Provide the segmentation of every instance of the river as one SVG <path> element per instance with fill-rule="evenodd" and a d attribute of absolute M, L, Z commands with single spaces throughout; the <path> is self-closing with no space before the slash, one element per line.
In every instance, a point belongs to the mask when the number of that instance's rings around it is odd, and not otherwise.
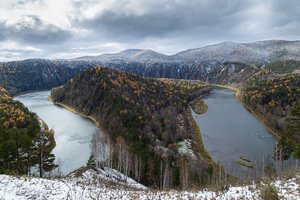
<path fill-rule="evenodd" d="M 82 166 L 85 166 L 90 155 L 90 142 L 94 133 L 97 129 L 95 123 L 91 120 L 74 113 L 62 107 L 56 105 L 48 101 L 48 96 L 50 95 L 50 91 L 43 91 L 39 92 L 35 92 L 21 95 L 14 98 L 14 99 L 19 101 L 29 108 L 30 111 L 34 112 L 42 119 L 46 122 L 50 129 L 53 129 L 55 132 L 55 136 L 56 146 L 53 151 L 56 158 L 55 162 L 60 165 L 59 166 L 58 170 L 63 176 Z"/>
<path fill-rule="evenodd" d="M 224 166 L 226 171 L 232 174 L 236 175 L 237 168 L 246 168 L 238 166 L 236 161 L 244 161 L 239 157 L 243 156 L 251 160 L 251 164 L 255 166 L 255 162 L 261 162 L 263 158 L 271 155 L 276 141 L 276 138 L 256 119 L 254 115 L 250 112 L 236 99 L 234 91 L 227 89 L 214 89 L 211 94 L 203 98 L 208 107 L 208 111 L 202 115 L 198 115 L 193 112 L 193 116 L 201 130 L 203 141 L 206 148 L 214 160 L 219 162 Z"/>
<path fill-rule="evenodd" d="M 204 114 L 198 115 L 193 112 L 193 116 L 200 128 L 204 144 L 214 160 L 219 162 L 224 166 L 226 171 L 236 175 L 237 167 L 236 161 L 240 160 L 241 155 L 251 160 L 251 164 L 271 154 L 275 143 L 276 139 L 235 97 L 235 92 L 227 89 L 214 89 L 213 93 L 203 98 L 208 107 L 208 111 Z M 90 142 L 93 135 L 97 128 L 94 122 L 48 101 L 48 97 L 51 91 L 40 91 L 21 95 L 14 98 L 22 103 L 46 122 L 49 127 L 55 131 L 56 146 L 53 151 L 56 158 L 56 163 L 60 165 L 59 170 L 63 176 L 78 168 L 85 165 L 90 155 Z"/>

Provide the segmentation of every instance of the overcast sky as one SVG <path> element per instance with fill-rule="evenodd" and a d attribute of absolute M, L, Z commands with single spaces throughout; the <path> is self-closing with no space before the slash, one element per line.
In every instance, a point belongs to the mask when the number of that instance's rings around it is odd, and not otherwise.
<path fill-rule="evenodd" d="M 86 55 L 97 55 L 110 52 L 116 52 L 130 48 L 150 49 L 167 54 L 172 54 L 184 50 L 227 41 L 238 42 L 246 42 L 269 39 L 275 39 L 298 40 L 300 35 L 300 1 L 296 0 L 0 0 L 0 61 L 16 60 L 35 57 L 46 58 L 68 58 Z"/>

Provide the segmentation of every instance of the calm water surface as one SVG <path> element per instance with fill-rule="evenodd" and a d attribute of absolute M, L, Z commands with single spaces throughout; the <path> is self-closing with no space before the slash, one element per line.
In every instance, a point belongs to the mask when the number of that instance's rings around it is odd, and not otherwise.
<path fill-rule="evenodd" d="M 204 98 L 205 103 L 208 105 L 208 110 L 205 114 L 199 115 L 193 113 L 194 118 L 199 126 L 200 127 L 205 147 L 209 152 L 214 160 L 218 161 L 225 166 L 226 171 L 231 171 L 236 161 L 240 160 L 240 155 L 249 158 L 253 161 L 261 161 L 263 156 L 271 155 L 276 139 L 235 97 L 235 92 L 227 89 L 214 89 L 212 93 Z"/>
<path fill-rule="evenodd" d="M 60 165 L 60 171 L 65 175 L 78 168 L 85 165 L 89 157 L 90 153 L 90 142 L 93 134 L 97 129 L 95 123 L 88 119 L 80 116 L 80 115 L 73 113 L 62 107 L 55 105 L 47 99 L 50 94 L 50 91 L 43 91 L 41 92 L 37 92 L 21 95 L 14 98 L 16 100 L 20 101 L 26 106 L 33 112 L 34 112 L 42 119 L 46 122 L 50 129 L 54 129 L 55 133 L 56 146 L 53 151 L 53 152 L 56 157 L 56 163 Z"/>

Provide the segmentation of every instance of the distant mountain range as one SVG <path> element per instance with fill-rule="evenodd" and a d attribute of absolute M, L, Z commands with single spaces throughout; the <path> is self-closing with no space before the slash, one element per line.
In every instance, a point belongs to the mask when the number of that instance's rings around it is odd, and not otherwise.
<path fill-rule="evenodd" d="M 51 60 L 41 59 L 33 59 L 3 63 L 0 63 L 0 84 L 7 88 L 11 94 L 32 90 L 49 89 L 62 84 L 80 72 L 88 68 L 96 66 L 103 66 L 123 71 L 134 73 L 138 75 L 147 77 L 164 78 L 194 79 L 216 83 L 241 85 L 246 79 L 255 73 L 261 68 L 270 65 L 274 62 L 283 61 L 289 60 L 296 61 L 300 61 L 300 41 L 269 40 L 250 43 L 238 43 L 228 42 L 180 52 L 174 55 L 165 55 L 151 50 L 143 49 L 130 49 L 114 54 L 105 54 L 97 56 L 85 56 L 72 59 Z M 283 68 L 288 68 L 298 72 L 300 68 L 299 62 L 285 62 L 294 64 L 290 67 L 285 64 Z M 277 71 L 285 72 L 277 65 Z"/>
<path fill-rule="evenodd" d="M 113 54 L 103 54 L 99 56 L 87 56 L 76 58 L 73 60 L 93 61 L 118 61 L 137 62 L 138 62 L 159 61 L 168 59 L 168 56 L 151 50 L 145 49 L 128 49 L 121 52 Z"/>
<path fill-rule="evenodd" d="M 97 61 L 112 62 L 112 61 L 135 62 L 199 62 L 197 63 L 206 62 L 243 62 L 253 64 L 263 65 L 271 61 L 282 59 L 287 59 L 300 60 L 300 41 L 269 40 L 265 41 L 262 41 L 250 43 L 241 43 L 227 42 L 195 49 L 191 49 L 169 56 L 149 50 L 141 49 L 130 49 L 114 54 L 105 54 L 98 56 L 86 56 L 77 58 L 73 60 Z"/>

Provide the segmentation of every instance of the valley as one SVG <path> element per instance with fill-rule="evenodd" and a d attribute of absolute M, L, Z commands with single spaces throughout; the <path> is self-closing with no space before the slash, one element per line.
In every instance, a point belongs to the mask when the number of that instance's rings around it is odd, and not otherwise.
<path fill-rule="evenodd" d="M 274 170 L 281 171 L 278 163 L 288 159 L 299 159 L 299 89 L 300 85 L 298 72 L 300 64 L 296 61 L 297 41 L 265 41 L 246 44 L 237 44 L 227 43 L 195 49 L 168 56 L 148 50 L 128 50 L 115 54 L 106 54 L 95 57 L 89 56 L 66 60 L 56 60 L 34 59 L 4 63 L 0 63 L 0 82 L 7 95 L 15 95 L 14 100 L 22 102 L 31 112 L 35 112 L 55 133 L 54 137 L 56 144 L 52 152 L 55 157 L 55 164 L 60 165 L 51 174 L 64 176 L 77 169 L 85 166 L 99 169 L 113 168 L 147 187 L 165 190 L 175 188 L 185 189 L 227 181 L 234 176 L 243 179 L 260 176 L 266 172 L 260 160 L 271 159 L 275 155 Z M 234 92 L 226 89 L 215 89 L 215 85 L 239 89 L 239 103 Z M 241 103 L 254 113 L 260 116 L 259 120 L 246 109 Z M 278 141 L 268 130 L 276 130 Z M 281 48 L 287 48 L 284 54 L 279 52 Z"/>
<path fill-rule="evenodd" d="M 110 199 L 125 200 L 242 200 L 300 200 L 300 5 L 300 1 L 269 0 L 265 1 L 203 0 L 166 0 L 162 1 L 152 0 L 0 0 L 0 200 L 84 200 L 106 200 Z"/>

